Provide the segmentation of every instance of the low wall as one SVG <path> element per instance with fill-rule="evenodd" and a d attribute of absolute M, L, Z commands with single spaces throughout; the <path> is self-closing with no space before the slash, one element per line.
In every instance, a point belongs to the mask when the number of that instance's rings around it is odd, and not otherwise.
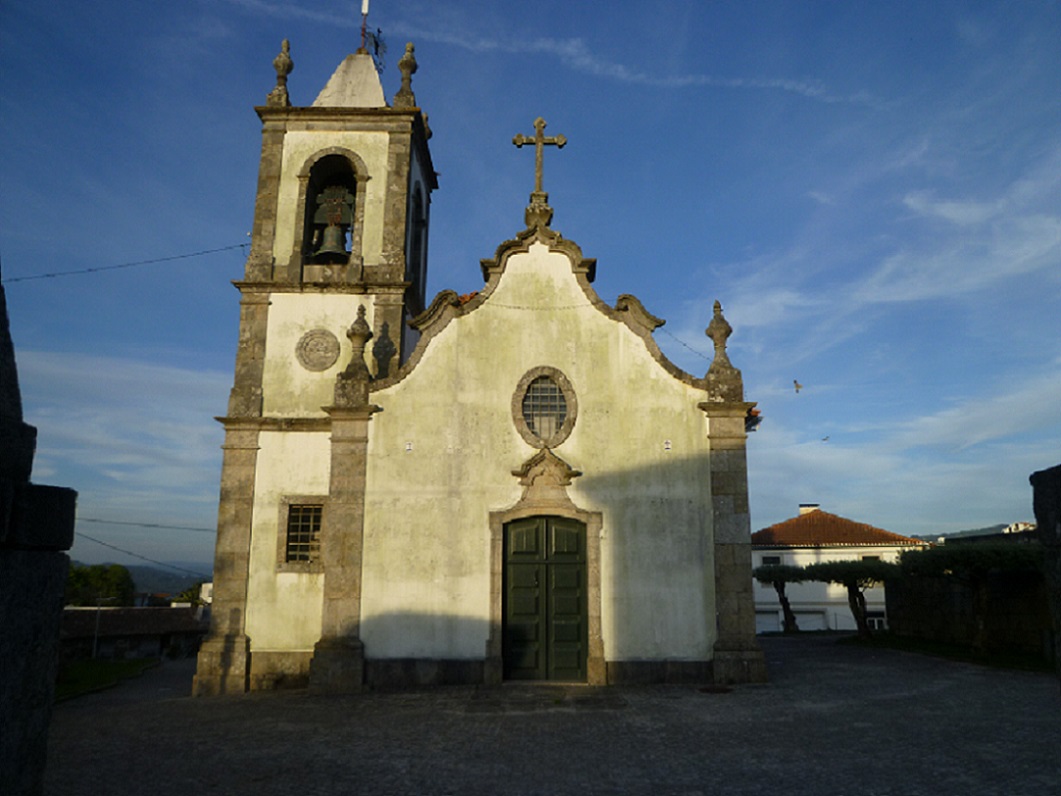
<path fill-rule="evenodd" d="M 983 624 L 983 651 L 1038 655 L 1049 661 L 1053 658 L 1052 628 L 1045 583 L 1040 571 L 995 573 L 987 576 L 984 583 L 982 616 L 978 616 L 976 591 L 970 583 L 953 578 L 910 575 L 886 582 L 886 605 L 890 630 L 897 636 L 975 647 L 981 620 Z"/>

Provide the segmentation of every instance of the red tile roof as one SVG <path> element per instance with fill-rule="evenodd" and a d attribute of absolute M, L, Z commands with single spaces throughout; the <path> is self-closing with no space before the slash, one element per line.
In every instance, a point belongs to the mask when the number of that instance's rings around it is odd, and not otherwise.
<path fill-rule="evenodd" d="M 751 537 L 753 546 L 815 547 L 821 546 L 896 545 L 904 546 L 923 545 L 922 541 L 883 530 L 867 524 L 857 522 L 820 510 L 814 510 L 755 532 Z"/>

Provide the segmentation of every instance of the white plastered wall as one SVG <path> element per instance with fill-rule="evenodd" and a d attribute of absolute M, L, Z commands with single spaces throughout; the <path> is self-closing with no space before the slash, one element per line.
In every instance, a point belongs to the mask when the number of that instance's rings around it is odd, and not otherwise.
<path fill-rule="evenodd" d="M 323 496 L 328 494 L 330 451 L 330 435 L 326 432 L 285 432 L 265 431 L 260 434 L 258 458 L 255 480 L 253 529 L 251 537 L 246 626 L 254 651 L 281 650 L 311 650 L 320 637 L 321 625 L 323 575 L 319 573 L 278 572 L 278 549 L 280 534 L 281 499 L 285 496 Z"/>
<path fill-rule="evenodd" d="M 277 293 L 270 297 L 263 371 L 263 415 L 271 417 L 302 417 L 325 416 L 322 407 L 332 405 L 336 377 L 350 362 L 352 349 L 345 332 L 356 319 L 359 305 L 366 307 L 366 323 L 373 325 L 374 305 L 367 297 L 358 295 L 314 293 Z M 340 344 L 339 356 L 332 366 L 322 371 L 309 371 L 301 365 L 296 355 L 296 348 L 304 333 L 315 329 L 324 329 L 335 335 Z"/>
<path fill-rule="evenodd" d="M 602 512 L 602 627 L 607 660 L 709 660 L 714 636 L 714 590 L 709 475 L 705 419 L 697 406 L 705 394 L 667 375 L 633 332 L 594 309 L 576 281 L 567 257 L 536 243 L 528 253 L 512 255 L 497 289 L 481 308 L 453 321 L 434 338 L 412 374 L 370 399 L 384 409 L 371 419 L 364 550 L 362 634 L 368 657 L 482 658 L 489 629 L 490 585 L 488 514 L 515 505 L 523 490 L 511 472 L 536 452 L 516 432 L 510 403 L 520 378 L 533 367 L 550 365 L 566 374 L 578 398 L 578 417 L 571 435 L 554 452 L 583 474 L 568 490 L 581 509 Z"/>

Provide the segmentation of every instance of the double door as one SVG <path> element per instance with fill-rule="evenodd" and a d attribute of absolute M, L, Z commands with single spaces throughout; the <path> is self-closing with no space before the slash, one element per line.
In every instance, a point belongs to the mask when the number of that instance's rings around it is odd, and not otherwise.
<path fill-rule="evenodd" d="M 586 681 L 587 641 L 587 604 L 586 529 L 584 524 L 566 518 L 542 516 L 514 521 L 506 525 L 504 534 L 503 653 L 505 678 L 512 679 L 581 682 Z"/>

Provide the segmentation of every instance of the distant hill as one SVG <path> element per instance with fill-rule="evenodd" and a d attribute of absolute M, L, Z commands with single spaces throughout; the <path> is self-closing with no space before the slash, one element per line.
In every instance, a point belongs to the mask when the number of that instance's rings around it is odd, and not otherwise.
<path fill-rule="evenodd" d="M 173 566 L 186 570 L 203 573 L 202 578 L 186 573 L 144 565 L 121 565 L 126 567 L 133 579 L 137 592 L 158 594 L 176 594 L 200 582 L 212 580 L 211 568 L 198 562 L 173 562 Z M 82 564 L 75 560 L 72 564 Z"/>
<path fill-rule="evenodd" d="M 1001 533 L 1008 526 L 1004 522 L 999 524 L 977 529 L 971 529 L 944 534 L 940 534 L 949 537 L 956 537 L 975 536 L 988 535 Z"/>
<path fill-rule="evenodd" d="M 210 580 L 210 574 L 209 569 L 200 565 L 192 565 L 176 564 L 183 569 L 203 572 L 204 577 L 197 577 L 193 575 L 144 565 L 126 566 L 132 576 L 138 592 L 176 594 L 204 580 Z"/>
<path fill-rule="evenodd" d="M 1002 532 L 1008 525 L 1004 523 L 975 529 L 970 529 L 953 532 L 942 533 L 930 535 L 921 535 L 911 537 L 926 541 L 935 542 L 939 537 L 954 538 L 980 536 L 998 534 Z"/>

